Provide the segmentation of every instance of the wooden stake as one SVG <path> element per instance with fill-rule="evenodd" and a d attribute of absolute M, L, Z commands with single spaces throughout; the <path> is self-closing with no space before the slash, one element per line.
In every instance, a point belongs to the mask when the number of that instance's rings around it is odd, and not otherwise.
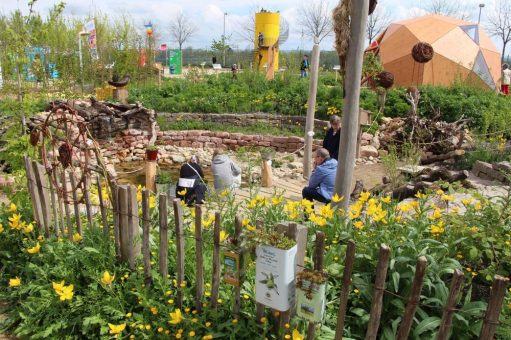
<path fill-rule="evenodd" d="M 213 239 L 214 246 L 213 251 L 213 275 L 212 280 L 211 303 L 213 309 L 217 308 L 217 303 L 219 293 L 220 279 L 220 235 L 221 223 L 220 225 L 221 217 L 220 212 L 215 212 L 215 219 Z"/>
<path fill-rule="evenodd" d="M 157 161 L 146 161 L 146 188 L 152 191 L 152 192 L 156 192 L 155 180 L 156 176 L 157 165 Z"/>
<path fill-rule="evenodd" d="M 120 248 L 121 252 L 121 261 L 125 262 L 129 261 L 129 236 L 128 231 L 129 227 L 128 222 L 128 190 L 126 186 L 122 185 L 123 186 L 118 186 L 118 198 L 119 220 Z"/>
<path fill-rule="evenodd" d="M 322 232 L 316 232 L 316 238 L 315 249 L 313 258 L 314 264 L 314 270 L 321 272 L 323 271 L 324 260 L 325 244 L 325 234 Z M 308 327 L 307 336 L 307 340 L 313 340 L 315 337 L 315 332 L 316 324 L 313 322 L 309 322 Z"/>
<path fill-rule="evenodd" d="M 39 193 L 40 207 L 41 208 L 40 215 L 42 218 L 42 223 L 45 233 L 45 235 L 48 239 L 49 235 L 49 226 L 51 223 L 51 213 L 49 193 L 47 188 L 48 184 L 45 175 L 46 171 L 44 167 L 35 161 L 32 161 L 32 165 L 34 176 L 35 174 L 36 185 Z"/>
<path fill-rule="evenodd" d="M 356 248 L 354 240 L 349 240 L 347 245 L 345 265 L 343 275 L 340 298 L 340 303 L 337 318 L 337 322 L 335 335 L 334 340 L 342 340 L 343 336 L 345 319 L 346 315 L 349 292 L 351 283 L 351 279 L 353 267 L 355 256 L 355 250 Z"/>
<path fill-rule="evenodd" d="M 164 192 L 159 195 L 159 207 L 160 239 L 159 267 L 162 277 L 166 280 L 168 273 L 168 223 L 167 200 L 167 196 Z"/>
<path fill-rule="evenodd" d="M 464 275 L 460 270 L 456 269 L 454 272 L 446 304 L 444 308 L 444 311 L 438 334 L 437 335 L 437 340 L 445 340 L 449 339 L 449 335 L 452 325 L 452 321 L 454 313 L 454 309 L 456 305 L 460 291 L 461 291 L 464 279 Z"/>
<path fill-rule="evenodd" d="M 69 240 L 72 240 L 72 236 L 73 230 L 71 220 L 70 206 L 69 205 L 68 192 L 67 194 L 68 189 L 66 172 L 65 168 L 62 173 L 62 178 L 63 196 L 65 212 L 66 216 L 67 230 L 68 235 L 67 235 Z"/>
<path fill-rule="evenodd" d="M 390 249 L 386 245 L 382 244 L 380 248 L 378 265 L 377 266 L 376 277 L 375 281 L 372 305 L 370 314 L 370 318 L 368 323 L 368 327 L 365 339 L 368 340 L 376 340 L 377 335 L 380 322 L 384 291 L 390 253 Z"/>
<path fill-rule="evenodd" d="M 420 300 L 420 295 L 423 285 L 423 280 L 426 272 L 427 260 L 425 256 L 420 256 L 417 261 L 415 274 L 410 295 L 408 300 L 400 327 L 397 336 L 397 340 L 404 340 L 408 339 L 409 334 L 413 321 L 417 306 Z"/>
<path fill-rule="evenodd" d="M 185 251 L 184 252 L 185 243 L 183 229 L 183 216 L 182 207 L 179 199 L 174 199 L 173 201 L 175 220 L 176 249 L 176 261 L 177 283 L 177 307 L 182 309 L 183 305 L 183 294 L 182 290 L 180 286 L 184 279 L 184 273 Z"/>
<path fill-rule="evenodd" d="M 90 180 L 89 178 L 85 173 L 84 178 L 84 196 L 86 208 L 87 219 L 88 223 L 88 226 L 91 230 L 93 227 L 92 208 L 90 198 L 90 193 L 89 188 Z"/>
<path fill-rule="evenodd" d="M 57 197 L 59 214 L 60 226 L 60 232 L 63 238 L 64 236 L 65 230 L 65 221 L 64 217 L 65 213 L 64 212 L 63 195 L 61 193 L 66 190 L 60 185 L 59 181 L 59 177 L 57 174 L 57 168 L 55 168 L 52 173 L 54 182 L 55 182 L 56 186 Z"/>
<path fill-rule="evenodd" d="M 141 253 L 140 223 L 139 220 L 139 208 L 137 198 L 137 188 L 132 185 L 128 185 L 128 222 L 129 262 L 131 267 L 132 265 L 132 270 L 134 270 L 136 265 L 136 259 Z"/>
<path fill-rule="evenodd" d="M 109 229 L 107 215 L 103 195 L 100 177 L 98 175 L 97 177 L 98 195 L 100 207 L 100 211 L 102 220 L 103 228 L 103 233 L 106 239 L 109 235 Z"/>
<path fill-rule="evenodd" d="M 264 316 L 265 312 L 265 305 L 260 303 L 256 302 L 256 322 L 259 323 L 260 323 L 261 318 Z M 256 229 L 259 230 L 263 230 L 264 228 L 264 222 L 261 220 L 257 220 L 256 223 Z"/>
<path fill-rule="evenodd" d="M 40 204 L 36 187 L 36 182 L 31 163 L 31 159 L 28 157 L 24 157 L 24 163 L 26 172 L 27 180 L 27 185 L 31 199 L 32 209 L 33 215 L 39 229 L 43 228 L 42 227 L 42 219 L 40 216 Z"/>
<path fill-rule="evenodd" d="M 506 287 L 510 279 L 497 275 L 496 275 L 492 286 L 490 299 L 487 308 L 485 315 L 484 321 L 482 326 L 479 339 L 482 340 L 490 340 L 494 338 L 495 332 L 497 327 L 499 323 L 499 317 L 502 307 L 503 302 L 506 294 Z"/>
<path fill-rule="evenodd" d="M 72 192 L 72 196 L 74 207 L 75 216 L 75 220 L 77 227 L 77 231 L 81 236 L 82 234 L 82 228 L 81 224 L 80 215 L 79 204 L 76 191 L 77 191 L 76 182 L 74 176 L 74 175 L 71 171 L 69 175 L 70 176 L 70 180 Z M 71 235 L 70 239 L 72 239 L 72 232 Z"/>
<path fill-rule="evenodd" d="M 56 190 L 54 186 L 52 180 L 48 181 L 50 190 L 51 203 L 53 216 L 54 226 L 55 235 L 58 239 L 59 235 L 59 218 L 57 208 Z"/>
<path fill-rule="evenodd" d="M 238 319 L 241 305 L 241 298 L 240 300 L 241 293 L 241 289 L 244 279 L 244 254 L 240 253 L 239 264 L 240 262 L 240 280 L 239 285 L 235 287 L 234 301 L 233 310 L 234 319 Z M 241 241 L 242 219 L 240 216 L 236 215 L 235 220 L 235 233 L 234 237 L 235 243 L 239 245 Z"/>
<path fill-rule="evenodd" d="M 119 187 L 113 182 L 110 183 L 112 194 L 112 198 L 114 230 L 115 253 L 118 261 L 121 261 L 121 242 L 120 217 L 119 194 Z"/>
<path fill-rule="evenodd" d="M 142 201 L 143 235 L 142 248 L 144 268 L 144 283 L 149 287 L 152 283 L 151 265 L 150 248 L 150 219 L 149 196 L 149 192 L 146 188 L 142 192 Z M 165 219 L 167 216 L 166 209 L 165 211 Z M 161 224 L 161 216 L 160 218 L 160 226 Z M 168 248 L 168 241 L 167 243 L 166 243 Z M 160 228 L 161 231 L 161 225 Z M 160 249 L 161 252 L 161 246 Z"/>
<path fill-rule="evenodd" d="M 195 209 L 195 246 L 196 268 L 196 297 L 195 295 L 196 310 L 200 313 L 202 310 L 202 299 L 204 292 L 204 275 L 203 252 L 202 227 L 202 207 L 200 204 L 196 204 Z"/>

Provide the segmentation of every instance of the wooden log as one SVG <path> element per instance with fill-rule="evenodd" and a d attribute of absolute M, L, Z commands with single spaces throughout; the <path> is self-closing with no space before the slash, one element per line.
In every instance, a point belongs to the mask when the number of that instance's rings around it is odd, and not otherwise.
<path fill-rule="evenodd" d="M 184 280 L 184 274 L 185 252 L 184 250 L 185 244 L 183 228 L 183 216 L 182 207 L 179 199 L 174 199 L 173 201 L 175 220 L 176 249 L 176 263 L 177 285 L 177 307 L 182 309 L 183 305 L 183 293 L 181 288 L 181 284 Z"/>
<path fill-rule="evenodd" d="M 427 171 L 423 174 L 420 175 L 416 178 L 420 181 L 430 182 L 434 182 L 440 180 L 446 181 L 450 183 L 458 181 L 461 181 L 469 177 L 469 172 L 465 170 L 457 171 L 451 171 L 443 167 L 438 169 Z"/>
<path fill-rule="evenodd" d="M 196 309 L 199 314 L 202 310 L 202 299 L 204 292 L 204 275 L 203 252 L 202 225 L 202 206 L 199 204 L 195 204 L 195 247 L 196 269 L 196 290 L 195 299 Z"/>
<path fill-rule="evenodd" d="M 215 214 L 215 220 L 213 238 L 213 246 L 214 244 L 213 253 L 213 274 L 212 281 L 211 302 L 212 308 L 216 309 L 218 302 L 217 302 L 219 294 L 220 278 L 220 241 L 221 217 L 220 212 L 216 211 Z"/>
<path fill-rule="evenodd" d="M 439 155 L 433 155 L 421 158 L 420 163 L 422 164 L 420 165 L 425 165 L 441 161 L 444 161 L 453 158 L 459 157 L 465 154 L 465 150 L 461 149 L 451 151 L 447 153 Z"/>
<path fill-rule="evenodd" d="M 461 291 L 464 279 L 464 275 L 460 270 L 456 269 L 454 272 L 446 304 L 444 308 L 442 319 L 439 330 L 437 334 L 437 340 L 445 340 L 449 339 L 449 337 L 452 325 L 452 321 L 454 313 L 454 309 L 456 305 L 460 291 Z"/>
<path fill-rule="evenodd" d="M 90 197 L 90 192 L 89 188 L 90 182 L 89 176 L 85 175 L 84 176 L 84 198 L 85 202 L 87 219 L 88 223 L 88 227 L 91 229 L 93 228 L 92 207 Z"/>
<path fill-rule="evenodd" d="M 72 240 L 72 236 L 73 230 L 71 220 L 71 216 L 69 202 L 68 192 L 67 179 L 66 170 L 64 169 L 62 173 L 62 178 L 63 196 L 65 212 L 66 216 L 67 230 L 68 235 L 67 235 L 69 240 Z"/>
<path fill-rule="evenodd" d="M 149 196 L 149 192 L 146 188 L 142 192 L 142 218 L 143 230 L 142 249 L 144 268 L 144 283 L 148 286 L 152 285 L 151 263 L 150 246 L 150 217 Z M 165 211 L 165 218 L 167 217 L 166 210 Z M 168 241 L 166 244 L 168 248 Z M 161 217 L 160 219 L 160 225 L 161 223 Z M 160 249 L 161 252 L 161 246 Z"/>
<path fill-rule="evenodd" d="M 356 248 L 354 240 L 349 240 L 347 245 L 345 265 L 343 272 L 343 276 L 340 297 L 340 303 L 338 312 L 337 317 L 337 322 L 335 335 L 334 340 L 342 340 L 343 336 L 345 319 L 346 315 L 349 292 L 353 267 L 355 256 L 355 250 Z"/>
<path fill-rule="evenodd" d="M 128 191 L 127 186 L 121 185 L 118 188 L 118 200 L 119 222 L 120 246 L 121 261 L 125 262 L 129 261 L 129 238 L 128 231 L 129 227 L 128 222 Z"/>
<path fill-rule="evenodd" d="M 156 187 L 155 182 L 157 166 L 157 161 L 146 161 L 146 172 L 145 170 L 146 178 L 146 188 L 147 188 L 153 192 L 156 192 Z"/>
<path fill-rule="evenodd" d="M 420 300 L 420 296 L 423 285 L 423 280 L 426 272 L 427 260 L 425 256 L 422 256 L 417 259 L 416 269 L 410 295 L 408 299 L 407 303 L 403 317 L 397 336 L 397 340 L 404 340 L 408 339 L 409 334 L 413 321 L 417 306 Z"/>
<path fill-rule="evenodd" d="M 141 253 L 140 221 L 139 216 L 139 208 L 137 198 L 137 188 L 132 185 L 128 185 L 128 226 L 129 258 L 129 263 L 134 271 L 136 264 L 135 260 Z"/>
<path fill-rule="evenodd" d="M 488 304 L 480 334 L 479 340 L 489 340 L 494 339 L 495 332 L 497 327 L 499 323 L 499 317 L 502 307 L 503 302 L 506 294 L 506 287 L 510 279 L 497 275 L 496 275 L 492 286 L 490 299 Z"/>
<path fill-rule="evenodd" d="M 42 218 L 40 213 L 41 209 L 40 205 L 39 196 L 37 191 L 37 187 L 35 178 L 32 166 L 32 162 L 30 158 L 25 156 L 24 158 L 24 162 L 27 179 L 27 185 L 31 200 L 32 210 L 34 219 L 36 222 L 37 226 L 41 231 L 42 225 Z"/>
<path fill-rule="evenodd" d="M 314 265 L 314 270 L 321 272 L 323 271 L 324 262 L 325 242 L 325 234 L 322 232 L 317 232 L 316 237 L 315 248 L 313 257 Z M 309 322 L 308 327 L 307 336 L 307 340 L 314 340 L 315 334 L 316 324 L 313 322 Z"/>
<path fill-rule="evenodd" d="M 433 183 L 431 182 L 418 182 L 416 183 L 406 184 L 397 188 L 393 190 L 391 194 L 392 198 L 400 201 L 413 196 L 418 192 L 420 191 L 424 191 L 425 189 L 430 187 Z"/>
<path fill-rule="evenodd" d="M 80 215 L 79 204 L 77 196 L 77 192 L 76 182 L 74 176 L 72 172 L 69 174 L 72 193 L 73 205 L 74 203 L 75 220 L 77 228 L 77 232 L 81 235 L 82 235 L 82 229 Z M 72 240 L 72 236 L 71 234 L 71 238 Z"/>
<path fill-rule="evenodd" d="M 110 185 L 112 193 L 112 203 L 113 213 L 114 235 L 114 240 L 116 257 L 118 261 L 121 261 L 122 254 L 121 253 L 121 235 L 120 218 L 119 195 L 119 189 L 118 185 L 111 181 Z"/>
<path fill-rule="evenodd" d="M 159 270 L 162 277 L 166 280 L 168 273 L 168 223 L 167 200 L 167 196 L 164 192 L 159 195 L 159 225 L 160 239 L 159 262 Z M 143 191 L 148 193 L 147 188 Z"/>
<path fill-rule="evenodd" d="M 380 248 L 378 265 L 377 266 L 372 305 L 365 340 L 376 340 L 377 335 L 380 322 L 383 301 L 384 289 L 386 278 L 387 272 L 390 253 L 390 249 L 386 245 L 382 244 Z"/>
<path fill-rule="evenodd" d="M 265 305 L 260 303 L 256 302 L 256 320 L 259 324 L 261 319 L 264 316 L 265 312 Z M 256 229 L 260 230 L 264 230 L 264 222 L 261 220 L 257 220 L 255 224 L 256 224 Z"/>
<path fill-rule="evenodd" d="M 100 212 L 102 220 L 103 229 L 103 233 L 106 239 L 109 235 L 109 230 L 107 214 L 102 190 L 101 181 L 99 176 L 97 176 L 98 195 L 100 208 Z"/>
<path fill-rule="evenodd" d="M 35 161 L 32 161 L 32 167 L 36 182 L 36 186 L 38 190 L 40 203 L 40 215 L 42 218 L 42 224 L 44 229 L 45 235 L 48 238 L 50 234 L 49 231 L 49 227 L 51 223 L 51 211 L 49 194 L 48 189 L 48 184 L 45 175 L 46 171 L 44 167 L 40 164 Z"/>
<path fill-rule="evenodd" d="M 241 288 L 243 284 L 244 278 L 244 270 L 243 266 L 244 260 L 244 254 L 240 252 L 239 264 L 240 262 L 240 280 L 239 285 L 235 287 L 233 313 L 235 319 L 238 319 L 241 305 Z M 235 221 L 235 225 L 234 244 L 239 245 L 241 241 L 242 223 L 242 218 L 236 214 Z"/>

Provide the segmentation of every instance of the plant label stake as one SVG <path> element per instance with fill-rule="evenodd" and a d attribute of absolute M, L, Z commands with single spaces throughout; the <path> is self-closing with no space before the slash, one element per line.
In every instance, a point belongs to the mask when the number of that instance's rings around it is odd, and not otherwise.
<path fill-rule="evenodd" d="M 223 254 L 224 258 L 224 282 L 231 285 L 236 286 L 240 286 L 240 255 L 237 253 L 229 251 L 225 251 Z"/>

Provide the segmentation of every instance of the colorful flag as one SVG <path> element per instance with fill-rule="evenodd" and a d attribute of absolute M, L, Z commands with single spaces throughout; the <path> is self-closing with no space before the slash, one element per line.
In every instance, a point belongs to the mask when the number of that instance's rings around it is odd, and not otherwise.
<path fill-rule="evenodd" d="M 149 36 L 152 36 L 153 34 L 153 26 L 151 22 L 148 23 L 144 25 L 146 30 L 146 34 Z"/>
<path fill-rule="evenodd" d="M 88 38 L 88 43 L 90 50 L 91 56 L 94 60 L 99 58 L 97 51 L 96 31 L 95 26 L 94 20 L 91 20 L 85 24 L 83 29 L 84 31 L 89 33 Z"/>

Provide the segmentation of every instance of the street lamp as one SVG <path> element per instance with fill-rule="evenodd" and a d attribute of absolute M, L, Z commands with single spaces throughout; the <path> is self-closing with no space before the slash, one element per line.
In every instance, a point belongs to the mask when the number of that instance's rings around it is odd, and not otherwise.
<path fill-rule="evenodd" d="M 91 33 L 85 31 L 81 31 L 78 35 L 79 55 L 80 76 L 80 81 L 81 91 L 83 94 L 83 66 L 82 47 L 82 36 L 87 36 Z"/>
<path fill-rule="evenodd" d="M 229 14 L 226 12 L 224 12 L 223 30 L 222 40 L 223 54 L 223 67 L 225 67 L 226 52 L 225 43 L 225 32 L 226 16 Z"/>
<path fill-rule="evenodd" d="M 481 14 L 482 8 L 486 6 L 485 5 L 484 3 L 481 3 L 477 6 L 479 6 L 479 12 L 478 21 L 478 25 L 480 24 Z"/>

